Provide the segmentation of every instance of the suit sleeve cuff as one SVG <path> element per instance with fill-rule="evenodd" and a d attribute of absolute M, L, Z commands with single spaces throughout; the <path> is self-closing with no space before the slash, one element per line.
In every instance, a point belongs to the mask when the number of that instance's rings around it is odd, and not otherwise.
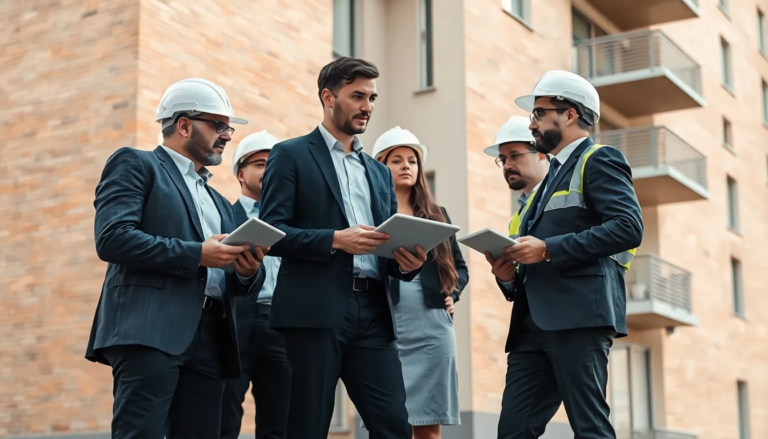
<path fill-rule="evenodd" d="M 242 286 L 243 285 L 249 285 L 255 278 L 258 272 L 261 268 L 260 266 L 259 269 L 252 275 L 248 277 L 247 278 L 242 276 L 238 273 L 236 273 L 238 279 Z"/>

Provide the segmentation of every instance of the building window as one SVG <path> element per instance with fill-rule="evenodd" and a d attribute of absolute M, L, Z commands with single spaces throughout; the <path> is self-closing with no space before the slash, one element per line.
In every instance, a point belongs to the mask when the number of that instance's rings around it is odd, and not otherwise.
<path fill-rule="evenodd" d="M 718 5 L 722 12 L 726 14 L 726 16 L 729 16 L 729 0 L 718 0 Z"/>
<path fill-rule="evenodd" d="M 434 199 L 436 197 L 435 178 L 435 173 L 433 172 L 425 172 L 425 176 L 427 181 L 428 187 L 430 192 Z"/>
<path fill-rule="evenodd" d="M 762 54 L 766 55 L 765 17 L 761 10 L 759 8 L 757 11 L 757 17 L 758 21 L 757 25 L 758 29 L 758 46 L 759 50 Z"/>
<path fill-rule="evenodd" d="M 764 79 L 762 82 L 762 112 L 763 124 L 768 126 L 768 84 Z"/>
<path fill-rule="evenodd" d="M 581 41 L 600 37 L 608 34 L 606 31 L 594 23 L 578 10 L 574 9 L 572 11 L 572 41 L 574 45 Z"/>
<path fill-rule="evenodd" d="M 339 379 L 336 389 L 334 405 L 330 427 L 331 431 L 343 431 L 348 429 L 347 422 L 347 413 L 346 407 L 345 392 L 343 384 Z"/>
<path fill-rule="evenodd" d="M 721 38 L 720 42 L 721 46 L 721 75 L 722 83 L 729 91 L 733 91 L 732 69 L 731 64 L 731 59 L 730 46 L 728 42 Z"/>
<path fill-rule="evenodd" d="M 420 0 L 420 8 L 419 12 L 420 20 L 420 90 L 428 89 L 434 86 L 433 36 L 433 15 L 432 0 Z"/>
<path fill-rule="evenodd" d="M 729 150 L 734 151 L 732 135 L 732 127 L 730 122 L 724 116 L 722 120 L 723 140 L 723 146 Z"/>
<path fill-rule="evenodd" d="M 525 25 L 530 28 L 532 24 L 531 4 L 530 0 L 502 0 L 502 9 L 510 15 Z"/>
<path fill-rule="evenodd" d="M 354 56 L 355 52 L 355 0 L 333 0 L 333 54 L 334 58 L 345 56 Z"/>
<path fill-rule="evenodd" d="M 727 177 L 727 197 L 728 219 L 728 228 L 733 231 L 738 231 L 738 200 L 737 183 L 732 177 Z"/>
<path fill-rule="evenodd" d="M 737 385 L 738 411 L 739 433 L 739 439 L 751 439 L 751 432 L 749 410 L 748 386 L 746 382 L 738 380 Z"/>
<path fill-rule="evenodd" d="M 609 376 L 608 391 L 609 403 L 611 408 L 610 419 L 619 437 L 630 436 L 632 432 L 640 432 L 649 430 L 652 425 L 652 412 L 650 351 L 646 348 L 633 345 L 617 344 L 611 349 L 609 365 Z"/>
<path fill-rule="evenodd" d="M 731 271 L 732 285 L 733 307 L 733 312 L 740 317 L 744 317 L 744 300 L 742 280 L 742 270 L 740 261 L 734 258 L 731 258 Z"/>

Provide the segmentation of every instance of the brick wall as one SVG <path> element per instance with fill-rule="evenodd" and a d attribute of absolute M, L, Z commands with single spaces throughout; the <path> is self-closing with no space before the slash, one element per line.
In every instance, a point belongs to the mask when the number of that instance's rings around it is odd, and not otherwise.
<path fill-rule="evenodd" d="M 0 113 L 0 143 L 3 152 L 0 197 L 4 220 L 0 225 L 2 241 L 0 263 L 0 309 L 3 315 L 0 327 L 0 435 L 108 429 L 111 396 L 110 375 L 106 368 L 88 364 L 83 356 L 105 266 L 96 257 L 93 241 L 93 193 L 103 163 L 112 151 L 135 142 L 139 3 L 127 0 L 57 2 L 45 1 L 4 2 L 0 10 Z"/>

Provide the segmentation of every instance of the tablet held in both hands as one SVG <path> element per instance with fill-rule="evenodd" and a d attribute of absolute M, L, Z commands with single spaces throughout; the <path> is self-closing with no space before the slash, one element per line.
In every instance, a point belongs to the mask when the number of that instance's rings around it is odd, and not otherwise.
<path fill-rule="evenodd" d="M 390 236 L 390 241 L 375 248 L 371 254 L 387 258 L 394 259 L 394 252 L 402 247 L 414 254 L 418 253 L 415 247 L 419 246 L 427 253 L 445 240 L 459 231 L 460 227 L 456 225 L 420 218 L 398 213 L 391 217 L 374 230 L 378 232 L 385 233 Z"/>
<path fill-rule="evenodd" d="M 510 246 L 518 244 L 516 240 L 489 228 L 486 228 L 479 231 L 461 237 L 457 241 L 483 254 L 490 252 L 491 256 L 495 259 L 502 255 L 504 249 Z"/>
<path fill-rule="evenodd" d="M 256 218 L 250 218 L 220 242 L 223 244 L 235 246 L 244 245 L 250 245 L 251 251 L 255 251 L 256 246 L 265 250 L 273 245 L 285 236 L 284 232 Z M 235 270 L 234 263 L 224 267 L 224 271 L 231 272 Z"/>

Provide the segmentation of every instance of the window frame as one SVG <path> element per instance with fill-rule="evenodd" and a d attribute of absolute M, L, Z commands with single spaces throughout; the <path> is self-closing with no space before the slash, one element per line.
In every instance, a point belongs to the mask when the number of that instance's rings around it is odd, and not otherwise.
<path fill-rule="evenodd" d="M 332 26 L 332 54 L 334 59 L 345 56 L 352 57 L 356 56 L 357 32 L 357 21 L 356 17 L 357 13 L 357 7 L 356 0 L 333 0 L 332 7 L 333 20 L 336 21 L 336 1 L 344 1 L 348 3 L 350 9 L 349 20 L 349 53 L 343 53 L 337 46 L 335 30 L 336 29 L 335 22 Z"/>
<path fill-rule="evenodd" d="M 502 10 L 525 26 L 531 30 L 533 30 L 532 21 L 532 15 L 531 0 L 501 0 L 501 6 Z M 522 15 L 517 12 L 517 8 L 513 8 L 513 4 L 519 4 L 522 11 Z"/>
<path fill-rule="evenodd" d="M 435 89 L 434 41 L 434 0 L 419 0 L 418 5 L 419 9 L 418 14 L 419 25 L 418 29 L 419 39 L 419 91 L 425 91 Z"/>
<path fill-rule="evenodd" d="M 743 280 L 743 268 L 740 260 L 732 256 L 730 262 L 731 281 L 733 312 L 737 317 L 744 318 L 746 317 L 745 312 L 746 311 L 745 306 Z"/>
<path fill-rule="evenodd" d="M 733 58 L 730 44 L 724 37 L 720 36 L 720 45 L 721 53 L 720 57 L 721 69 L 720 76 L 721 74 L 721 85 L 727 90 L 733 94 L 735 89 L 733 74 Z"/>
<path fill-rule="evenodd" d="M 740 230 L 739 224 L 738 193 L 738 182 L 730 176 L 727 176 L 727 203 L 728 225 L 728 229 L 738 234 Z"/>
<path fill-rule="evenodd" d="M 612 409 L 610 415 L 612 424 L 617 425 L 615 417 L 620 414 L 619 404 L 615 403 L 616 393 L 616 386 L 612 384 L 611 373 L 620 363 L 615 359 L 619 351 L 626 351 L 627 359 L 626 365 L 628 369 L 626 371 L 628 395 L 625 397 L 629 400 L 628 413 L 623 413 L 629 416 L 630 432 L 643 431 L 653 427 L 654 421 L 653 365 L 651 348 L 630 343 L 619 342 L 612 347 L 610 355 L 614 357 L 613 362 L 609 361 L 609 376 L 606 396 Z M 636 364 L 635 360 L 637 355 L 643 356 L 640 360 L 644 366 L 645 379 L 642 390 L 647 398 L 647 404 L 645 408 L 647 417 L 643 422 L 645 426 L 638 426 L 637 411 L 635 396 L 639 390 L 634 379 L 633 369 Z"/>

